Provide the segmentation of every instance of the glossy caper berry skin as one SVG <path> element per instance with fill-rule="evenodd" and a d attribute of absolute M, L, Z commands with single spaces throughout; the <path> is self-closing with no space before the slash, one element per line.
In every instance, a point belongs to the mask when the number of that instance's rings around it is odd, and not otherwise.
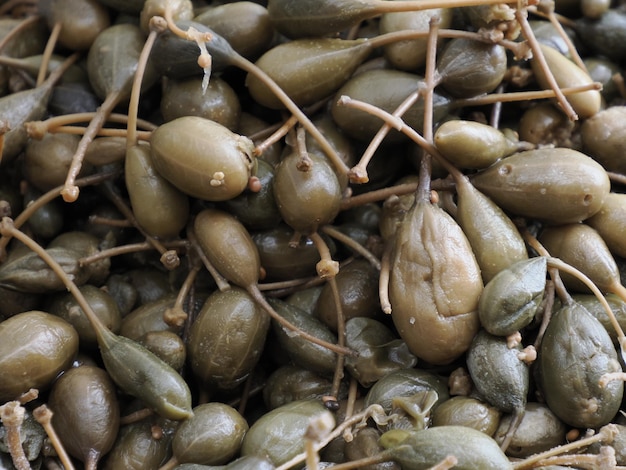
<path fill-rule="evenodd" d="M 210 201 L 220 201 L 232 198 L 240 194 L 247 186 L 254 169 L 254 160 L 252 156 L 253 144 L 248 138 L 234 133 L 216 122 L 196 116 L 184 116 L 164 124 L 152 133 L 150 141 L 153 162 L 158 172 L 183 192 L 191 196 Z"/>
<path fill-rule="evenodd" d="M 59 373 L 69 367 L 78 351 L 78 335 L 73 327 L 63 319 L 41 311 L 27 311 L 14 316 L 0 323 L 0 348 L 3 352 L 0 356 L 0 398 L 3 402 L 14 399 L 31 388 L 44 389 L 48 388 Z"/>

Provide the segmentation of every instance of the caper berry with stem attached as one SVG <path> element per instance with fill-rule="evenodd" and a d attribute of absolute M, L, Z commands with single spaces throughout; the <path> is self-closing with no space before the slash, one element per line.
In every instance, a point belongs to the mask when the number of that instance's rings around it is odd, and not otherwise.
<path fill-rule="evenodd" d="M 222 201 L 236 197 L 247 187 L 250 177 L 254 174 L 255 164 L 252 154 L 254 144 L 247 137 L 236 134 L 216 122 L 196 116 L 185 116 L 163 124 L 152 133 L 150 140 L 153 163 L 158 172 L 175 186 L 188 195 L 210 201 Z"/>
<path fill-rule="evenodd" d="M 254 369 L 261 356 L 269 326 L 269 318 L 244 289 L 234 287 L 224 292 L 217 291 L 209 296 L 192 325 L 188 341 L 189 362 L 194 373 L 205 385 L 225 389 L 231 389 L 242 383 Z"/>
<path fill-rule="evenodd" d="M 98 367 L 83 365 L 66 371 L 55 383 L 50 394 L 49 405 L 53 413 L 53 423 L 61 440 L 69 453 L 85 463 L 85 468 L 95 470 L 99 461 L 112 447 L 119 429 L 120 410 L 114 385 L 106 372 Z"/>
<path fill-rule="evenodd" d="M 599 322 L 581 305 L 574 301 L 560 309 L 552 317 L 544 336 L 539 353 L 538 363 L 542 393 L 551 411 L 567 424 L 578 427 L 599 427 L 611 421 L 619 410 L 623 393 L 623 382 L 620 380 L 601 385 L 600 380 L 603 374 L 621 371 L 616 352 L 608 334 Z"/>

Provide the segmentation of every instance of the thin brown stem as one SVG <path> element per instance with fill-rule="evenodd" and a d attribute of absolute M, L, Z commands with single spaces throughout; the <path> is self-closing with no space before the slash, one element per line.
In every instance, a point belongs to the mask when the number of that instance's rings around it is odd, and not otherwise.
<path fill-rule="evenodd" d="M 76 128 L 70 125 L 81 123 L 89 123 L 95 116 L 96 112 L 87 112 L 83 113 L 78 113 L 56 116 L 47 119 L 42 121 L 31 121 L 26 124 L 27 133 L 31 137 L 39 140 L 43 138 L 46 133 L 57 133 L 66 130 L 81 129 L 80 134 L 84 133 L 85 127 Z M 112 113 L 106 118 L 106 122 L 124 124 L 128 125 L 128 114 Z M 137 126 L 148 131 L 156 130 L 157 126 L 150 122 L 142 119 L 137 119 Z M 116 130 L 122 132 L 122 136 L 126 137 L 127 131 L 123 129 L 103 129 L 98 132 L 111 131 Z M 146 136 L 146 140 L 150 137 L 150 132 L 145 132 L 140 134 Z"/>
<path fill-rule="evenodd" d="M 554 90 L 551 89 L 547 90 L 528 91 L 518 92 L 496 93 L 470 98 L 454 100 L 451 104 L 453 108 L 460 108 L 470 106 L 482 106 L 500 102 L 511 102 L 526 101 L 553 98 L 557 96 Z M 602 85 L 596 81 L 590 84 L 572 87 L 561 88 L 560 93 L 564 95 L 574 94 L 592 90 L 598 90 L 602 89 Z"/>
<path fill-rule="evenodd" d="M 379 288 L 378 286 L 380 303 L 382 311 L 387 314 L 391 314 L 392 310 L 392 306 L 389 297 L 389 287 L 391 267 L 391 254 L 393 247 L 393 243 L 387 242 L 385 246 L 381 260 L 381 269 L 379 277 Z"/>
<path fill-rule="evenodd" d="M 342 435 L 344 431 L 352 426 L 360 424 L 365 427 L 367 419 L 371 418 L 378 423 L 383 423 L 387 421 L 387 418 L 382 407 L 377 404 L 373 404 L 361 412 L 345 420 L 330 433 L 315 444 L 315 448 L 318 450 L 323 448 L 334 439 Z M 290 469 L 306 460 L 306 452 L 297 455 L 290 460 L 277 467 L 276 470 L 286 470 Z M 378 461 L 380 462 L 391 459 L 388 456 L 383 459 Z M 344 468 L 360 468 L 358 465 Z M 333 468 L 339 468 L 341 464 L 337 466 L 333 466 Z M 384 455 L 384 452 L 378 455 Z"/>
<path fill-rule="evenodd" d="M 389 124 L 384 123 L 369 144 L 358 163 L 350 169 L 348 175 L 352 183 L 358 183 L 360 184 L 369 182 L 369 177 L 367 171 L 367 166 L 373 157 L 376 151 L 386 136 L 392 128 Z M 406 111 L 418 101 L 421 90 L 419 89 L 412 93 L 394 110 L 393 115 L 398 117 L 402 117 Z"/>
<path fill-rule="evenodd" d="M 556 447 L 547 451 L 536 454 L 521 461 L 512 463 L 513 470 L 524 470 L 533 468 L 540 462 L 553 456 L 568 453 L 574 450 L 591 445 L 596 442 L 600 442 L 606 444 L 610 444 L 619 432 L 615 424 L 608 424 L 600 429 L 598 433 L 590 437 L 581 439 L 580 440 Z"/>
<path fill-rule="evenodd" d="M 27 222 L 34 213 L 43 206 L 59 196 L 63 186 L 59 186 L 47 192 L 31 203 L 17 216 L 13 222 L 15 228 L 19 229 L 23 224 Z M 88 186 L 98 184 L 104 181 L 110 180 L 119 175 L 119 171 L 113 171 L 105 173 L 101 173 L 76 180 L 76 184 L 80 186 Z M 10 236 L 3 235 L 0 238 L 0 259 L 6 258 L 6 248 L 11 238 Z"/>
<path fill-rule="evenodd" d="M 304 288 L 323 283 L 323 280 L 318 277 L 320 276 L 313 276 L 311 277 L 294 279 L 290 280 L 273 282 L 263 283 L 259 284 L 259 290 L 264 291 L 271 291 L 287 289 L 298 287 Z"/>
<path fill-rule="evenodd" d="M 62 25 L 61 21 L 54 24 L 42 56 L 42 59 L 36 82 L 36 86 L 42 85 L 45 80 L 51 56 L 53 52 L 60 33 L 61 31 Z"/>
<path fill-rule="evenodd" d="M 298 121 L 296 117 L 292 115 L 285 121 L 268 137 L 265 140 L 255 147 L 254 152 L 255 155 L 258 156 L 262 155 L 264 151 L 284 137 L 289 131 L 291 129 L 296 125 Z"/>
<path fill-rule="evenodd" d="M 27 18 L 23 20 L 0 40 L 0 52 L 2 52 L 5 47 L 24 29 L 34 23 L 41 21 L 41 16 L 32 16 L 34 17 Z"/>
<path fill-rule="evenodd" d="M 129 105 L 128 109 L 127 140 L 126 148 L 128 149 L 137 144 L 137 121 L 139 104 L 139 100 L 141 92 L 141 87 L 145 70 L 153 45 L 156 40 L 158 33 L 156 29 L 152 27 L 153 21 L 159 21 L 153 18 L 150 22 L 151 25 L 149 34 L 144 44 L 137 63 L 137 67 L 131 89 Z"/>
<path fill-rule="evenodd" d="M 154 248 L 149 242 L 142 242 L 140 243 L 130 244 L 119 246 L 104 250 L 89 256 L 81 258 L 78 260 L 81 266 L 85 266 L 110 257 L 113 257 L 136 252 L 153 250 Z M 185 240 L 176 240 L 171 242 L 164 242 L 163 246 L 169 250 L 181 248 L 182 249 L 188 249 L 189 243 Z"/>
<path fill-rule="evenodd" d="M 334 300 L 337 324 L 337 329 L 338 345 L 345 348 L 346 342 L 345 318 L 338 287 L 336 277 L 331 277 L 326 281 L 330 284 Z M 343 354 L 338 354 L 333 379 L 330 395 L 337 401 L 341 382 L 344 376 L 344 370 L 345 358 Z M 331 406 L 331 409 L 338 408 L 338 402 L 335 406 Z"/>
<path fill-rule="evenodd" d="M 362 194 L 345 198 L 342 200 L 340 208 L 343 211 L 369 203 L 383 201 L 393 195 L 401 196 L 414 193 L 417 188 L 417 183 L 406 183 L 367 192 Z M 449 191 L 454 189 L 454 184 L 448 181 L 442 180 L 436 180 L 431 183 L 431 189 L 439 191 Z"/>
<path fill-rule="evenodd" d="M 319 144 L 322 149 L 330 159 L 337 170 L 342 173 L 346 173 L 350 170 L 338 154 L 334 148 L 300 108 L 291 99 L 274 81 L 274 80 L 261 69 L 251 62 L 238 54 L 232 59 L 233 64 L 245 71 L 255 76 L 264 83 L 283 104 L 297 119 L 300 123 L 311 135 Z"/>
<path fill-rule="evenodd" d="M 189 271 L 179 291 L 174 305 L 170 308 L 166 309 L 163 315 L 164 322 L 169 325 L 179 327 L 183 326 L 189 315 L 183 309 L 184 302 L 202 266 L 201 264 L 196 263 Z"/>
<path fill-rule="evenodd" d="M 222 292 L 230 289 L 230 285 L 228 282 L 213 265 L 200 246 L 192 223 L 189 223 L 187 227 L 187 237 L 199 258 L 216 283 L 218 289 Z"/>
<path fill-rule="evenodd" d="M 124 416 L 120 418 L 120 426 L 131 424 L 141 421 L 146 418 L 150 416 L 154 415 L 154 410 L 147 408 L 142 409 L 134 412 Z"/>
<path fill-rule="evenodd" d="M 543 315 L 538 333 L 533 345 L 538 352 L 540 349 L 542 340 L 548 325 L 551 318 L 555 297 L 555 285 L 553 281 L 547 283 L 545 292 L 544 297 L 546 300 L 543 310 Z"/>
<path fill-rule="evenodd" d="M 609 177 L 612 183 L 613 182 L 621 184 L 626 185 L 626 175 L 618 173 L 612 172 L 606 172 Z"/>
<path fill-rule="evenodd" d="M 556 80 L 545 59 L 538 42 L 527 19 L 526 12 L 515 10 L 515 16 L 521 28 L 522 32 L 533 52 L 534 59 L 538 62 L 539 67 L 543 70 L 546 79 L 550 87 L 554 92 L 557 101 L 566 115 L 572 121 L 578 120 L 578 115 L 565 97 L 556 81 Z"/>
<path fill-rule="evenodd" d="M 81 139 L 73 156 L 68 172 L 64 187 L 60 193 L 65 202 L 75 202 L 79 194 L 79 187 L 74 183 L 82 167 L 82 163 L 88 146 L 95 137 L 98 131 L 104 124 L 108 116 L 119 102 L 122 95 L 120 90 L 109 93 L 86 129 Z"/>
<path fill-rule="evenodd" d="M 253 298 L 279 325 L 292 331 L 302 338 L 320 346 L 324 347 L 337 354 L 341 354 L 353 356 L 357 353 L 348 348 L 339 346 L 320 339 L 302 330 L 278 314 L 263 296 L 257 285 L 247 286 L 247 290 Z"/>
<path fill-rule="evenodd" d="M 33 416 L 44 429 L 58 456 L 65 469 L 66 470 L 74 470 L 74 467 L 70 458 L 59 438 L 51 422 L 53 412 L 44 404 L 33 410 Z"/>
<path fill-rule="evenodd" d="M 400 12 L 415 11 L 439 8 L 457 8 L 471 6 L 496 4 L 501 3 L 497 0 L 422 0 L 416 4 L 412 1 L 380 2 L 380 12 Z M 529 2 L 525 4 L 521 3 L 525 6 L 533 3 Z"/>
<path fill-rule="evenodd" d="M 339 263 L 333 260 L 328 246 L 322 237 L 316 232 L 314 232 L 308 235 L 313 242 L 317 249 L 321 259 L 316 265 L 316 269 L 319 276 L 324 279 L 336 276 L 339 270 Z"/>
<path fill-rule="evenodd" d="M 125 219 L 114 219 L 106 217 L 96 216 L 98 215 L 93 215 L 88 218 L 89 223 L 95 225 L 105 225 L 110 227 L 127 228 L 132 227 L 132 224 Z"/>
<path fill-rule="evenodd" d="M 375 255 L 365 248 L 365 247 L 348 236 L 335 227 L 326 224 L 325 226 L 321 227 L 321 231 L 344 244 L 352 250 L 364 258 L 380 272 L 381 266 L 380 262 Z"/>
<path fill-rule="evenodd" d="M 437 34 L 437 38 L 448 39 L 467 39 L 489 44 L 498 44 L 513 52 L 514 56 L 520 60 L 526 57 L 529 51 L 528 45 L 522 42 L 516 42 L 504 39 L 495 39 L 490 36 L 475 32 L 461 30 L 447 29 L 438 29 Z M 380 47 L 390 44 L 413 39 L 424 39 L 428 37 L 429 31 L 402 30 L 377 36 L 368 40 L 368 44 L 373 48 Z"/>
<path fill-rule="evenodd" d="M 161 261 L 168 270 L 174 269 L 180 264 L 180 260 L 177 254 L 174 250 L 169 250 L 158 240 L 154 237 L 148 234 L 140 225 L 136 219 L 132 211 L 125 202 L 110 186 L 105 184 L 101 188 L 105 194 L 121 213 L 161 255 Z"/>

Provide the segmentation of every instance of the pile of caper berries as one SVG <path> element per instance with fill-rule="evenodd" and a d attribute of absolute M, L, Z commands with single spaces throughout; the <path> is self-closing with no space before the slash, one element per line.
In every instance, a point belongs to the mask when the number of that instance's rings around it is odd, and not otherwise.
<path fill-rule="evenodd" d="M 220 1 L 161 0 L 7 0 L 0 5 L 0 468 L 13 469 L 437 469 L 626 468 L 626 426 L 622 412 L 626 326 L 626 88 L 621 72 L 626 54 L 626 14 L 621 4 L 604 0 L 529 0 L 510 5 L 491 0 L 313 0 Z"/>

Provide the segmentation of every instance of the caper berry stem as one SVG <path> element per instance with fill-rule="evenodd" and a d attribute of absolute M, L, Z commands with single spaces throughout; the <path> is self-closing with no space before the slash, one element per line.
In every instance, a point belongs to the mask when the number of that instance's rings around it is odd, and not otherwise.
<path fill-rule="evenodd" d="M 139 410 L 124 416 L 120 418 L 120 426 L 122 426 L 138 422 L 149 417 L 150 416 L 154 415 L 154 411 L 148 408 L 143 409 Z"/>
<path fill-rule="evenodd" d="M 604 296 L 593 282 L 583 273 L 574 267 L 557 258 L 549 257 L 547 259 L 548 265 L 557 268 L 562 271 L 574 276 L 584 283 L 593 293 L 604 308 L 618 336 L 618 340 L 622 351 L 622 356 L 626 355 L 626 336 Z M 626 301 L 626 296 L 621 298 Z"/>
<path fill-rule="evenodd" d="M 618 433 L 617 425 L 609 424 L 602 427 L 597 434 L 580 440 L 556 447 L 545 452 L 539 453 L 529 457 L 521 461 L 512 463 L 513 470 L 524 470 L 535 467 L 540 462 L 553 456 L 568 453 L 579 448 L 588 446 L 596 442 L 600 442 L 606 444 L 610 444 Z"/>
<path fill-rule="evenodd" d="M 148 234 L 139 224 L 132 211 L 118 194 L 108 184 L 100 185 L 100 188 L 122 214 L 146 239 L 162 256 L 161 260 L 165 267 L 170 270 L 174 269 L 179 265 L 180 261 L 175 251 L 169 250 L 158 240 L 154 237 Z M 60 193 L 63 194 L 63 189 Z"/>
<path fill-rule="evenodd" d="M 381 268 L 380 262 L 372 252 L 368 250 L 362 245 L 343 233 L 335 227 L 327 225 L 320 228 L 320 230 L 331 237 L 336 239 L 344 244 L 370 262 L 379 272 Z"/>
<path fill-rule="evenodd" d="M 420 2 L 416 5 L 413 1 L 396 1 L 392 3 L 380 2 L 380 12 L 400 12 L 415 11 L 439 8 L 452 8 L 494 4 L 501 3 L 496 0 L 425 0 Z M 528 2 L 521 2 L 519 6 L 523 6 L 535 4 L 536 3 L 532 0 Z"/>
<path fill-rule="evenodd" d="M 342 199 L 340 211 L 346 210 L 372 202 L 384 201 L 389 197 L 393 195 L 399 196 L 414 193 L 417 187 L 417 183 L 404 183 L 368 192 Z M 431 184 L 431 189 L 438 191 L 450 191 L 454 189 L 454 185 L 451 181 L 443 180 L 434 180 Z"/>
<path fill-rule="evenodd" d="M 545 304 L 543 308 L 543 315 L 539 329 L 534 344 L 533 344 L 536 350 L 540 350 L 541 343 L 551 317 L 555 298 L 555 283 L 552 281 L 548 281 L 546 284 L 546 288 L 544 296 L 545 300 Z"/>
<path fill-rule="evenodd" d="M 25 454 L 21 441 L 21 426 L 24 420 L 25 410 L 18 401 L 10 401 L 0 407 L 0 419 L 6 430 L 6 439 L 10 454 L 14 464 L 17 470 L 31 470 L 31 466 Z"/>
<path fill-rule="evenodd" d="M 262 142 L 254 148 L 254 154 L 258 156 L 262 155 L 265 150 L 277 142 L 285 136 L 298 122 L 297 118 L 293 115 L 292 115 L 280 125 L 278 127 L 275 131 Z M 254 140 L 252 135 L 248 137 Z"/>
<path fill-rule="evenodd" d="M 334 430 L 328 434 L 321 440 L 315 444 L 315 448 L 318 450 L 323 448 L 334 439 L 342 435 L 344 431 L 356 425 L 357 429 L 367 426 L 366 421 L 371 418 L 378 424 L 383 424 L 389 420 L 381 405 L 373 404 L 361 412 L 345 419 L 340 425 L 336 426 Z M 276 470 L 287 470 L 306 460 L 306 452 L 297 455 L 290 460 L 277 467 Z M 379 455 L 384 459 L 376 462 L 392 460 L 386 452 L 381 452 Z M 341 464 L 332 467 L 341 469 L 343 465 L 349 465 L 355 462 L 351 462 L 346 464 Z M 344 467 L 344 469 L 357 468 L 361 468 L 361 465 Z"/>
<path fill-rule="evenodd" d="M 58 132 L 63 128 L 71 124 L 87 122 L 91 121 L 95 117 L 96 112 L 88 112 L 84 113 L 79 113 L 55 116 L 43 121 L 33 121 L 26 123 L 26 127 L 29 137 L 41 140 L 47 132 L 53 133 Z M 107 122 L 128 124 L 129 115 L 117 113 L 111 113 L 107 118 Z M 142 119 L 137 119 L 137 125 L 143 129 L 150 131 L 155 130 L 157 126 L 149 122 Z M 141 134 L 148 136 L 142 140 L 148 140 L 150 134 Z M 127 136 L 126 131 L 119 135 Z M 84 127 L 81 132 L 84 133 Z"/>
<path fill-rule="evenodd" d="M 525 101 L 552 98 L 557 96 L 555 90 L 539 90 L 535 91 L 510 92 L 504 93 L 493 93 L 483 96 L 461 99 L 457 99 L 451 102 L 452 108 L 459 108 L 467 106 L 482 106 L 499 102 L 510 102 Z M 603 87 L 599 82 L 594 82 L 590 84 L 572 87 L 565 87 L 560 89 L 560 94 L 567 95 L 579 93 L 591 90 L 599 90 Z"/>
<path fill-rule="evenodd" d="M 251 286 L 247 286 L 246 289 L 253 298 L 270 316 L 273 319 L 282 326 L 294 332 L 303 338 L 313 343 L 326 348 L 338 354 L 354 356 L 355 352 L 348 348 L 339 346 L 320 339 L 302 330 L 285 319 L 275 311 L 263 296 L 257 285 L 256 284 Z"/>
<path fill-rule="evenodd" d="M 613 172 L 606 172 L 609 177 L 611 181 L 621 184 L 626 184 L 626 175 L 621 174 Z"/>
<path fill-rule="evenodd" d="M 40 68 L 38 73 L 36 82 L 36 86 L 40 86 L 44 82 L 51 56 L 53 52 L 62 27 L 62 22 L 57 22 L 52 29 L 45 48 L 43 54 Z"/>
<path fill-rule="evenodd" d="M 201 268 L 201 264 L 195 264 L 189 271 L 178 293 L 174 306 L 166 309 L 163 316 L 165 323 L 171 326 L 175 326 L 179 327 L 183 326 L 189 315 L 183 310 L 183 304 L 188 294 L 192 287 L 196 277 Z"/>
<path fill-rule="evenodd" d="M 74 470 L 74 467 L 70 458 L 60 440 L 51 422 L 53 413 L 45 404 L 38 407 L 33 410 L 33 415 L 37 422 L 42 425 L 60 460 L 66 470 Z"/>
<path fill-rule="evenodd" d="M 21 31 L 29 26 L 34 23 L 40 21 L 40 16 L 32 16 L 27 18 L 26 18 L 8 33 L 0 41 L 0 52 L 11 42 L 16 35 L 20 34 Z"/>
<path fill-rule="evenodd" d="M 88 146 L 96 136 L 100 128 L 103 127 L 107 117 L 117 105 L 121 99 L 122 95 L 122 90 L 117 90 L 109 93 L 86 129 L 79 143 L 71 162 L 64 187 L 60 193 L 65 202 L 74 202 L 78 199 L 79 188 L 75 183 L 81 168 L 84 157 Z"/>
<path fill-rule="evenodd" d="M 216 283 L 219 290 L 223 292 L 230 289 L 230 285 L 226 279 L 221 275 L 208 258 L 202 249 L 199 244 L 193 226 L 193 222 L 187 225 L 187 237 L 193 248 Z"/>
<path fill-rule="evenodd" d="M 61 280 L 66 287 L 72 294 L 92 325 L 100 341 L 104 339 L 107 334 L 112 335 L 112 334 L 95 313 L 82 293 L 55 259 L 46 252 L 40 245 L 27 235 L 16 228 L 13 221 L 9 218 L 5 216 L 0 223 L 0 234 L 16 238 L 43 259 L 44 261 Z"/>
<path fill-rule="evenodd" d="M 59 126 L 50 131 L 50 133 L 61 133 L 79 135 L 85 135 L 87 128 L 79 126 Z M 98 137 L 125 137 L 128 135 L 128 131 L 124 129 L 100 128 L 95 135 Z M 137 137 L 139 140 L 148 141 L 151 135 L 151 132 L 141 131 L 137 131 Z"/>
<path fill-rule="evenodd" d="M 345 318 L 342 307 L 338 288 L 337 284 L 336 277 L 332 277 L 326 281 L 330 284 L 334 300 L 337 319 L 337 329 L 338 345 L 344 347 L 346 343 Z M 338 354 L 330 394 L 336 401 L 339 394 L 339 390 L 344 374 L 344 370 L 345 358 L 343 354 Z M 336 405 L 331 405 L 331 410 L 335 406 L 339 407 L 337 402 Z"/>
<path fill-rule="evenodd" d="M 389 296 L 389 288 L 391 264 L 392 243 L 388 243 L 385 247 L 381 260 L 381 269 L 379 277 L 379 298 L 382 311 L 386 314 L 391 314 L 392 308 Z"/>
<path fill-rule="evenodd" d="M 393 127 L 388 123 L 384 123 L 369 144 L 358 163 L 350 169 L 348 175 L 352 183 L 366 183 L 370 180 L 367 173 L 367 166 L 373 157 L 375 152 L 382 142 L 384 138 Z M 402 117 L 402 115 L 416 103 L 423 91 L 422 89 L 418 89 L 407 97 L 393 112 L 393 116 Z"/>
<path fill-rule="evenodd" d="M 616 465 L 615 450 L 609 446 L 602 446 L 599 454 L 578 454 L 554 456 L 541 461 L 541 466 L 575 466 L 585 468 L 590 468 L 603 470 L 606 469 L 614 469 L 618 468 Z"/>
<path fill-rule="evenodd" d="M 521 29 L 533 52 L 534 57 L 537 61 L 539 65 L 546 75 L 546 79 L 555 94 L 556 98 L 562 109 L 571 121 L 575 121 L 578 120 L 578 116 L 569 102 L 565 97 L 558 85 L 554 76 L 547 63 L 537 40 L 527 19 L 527 15 L 523 11 L 515 10 L 515 16 L 521 28 Z"/>
<path fill-rule="evenodd" d="M 14 228 L 18 229 L 40 208 L 60 195 L 63 186 L 59 186 L 45 193 L 26 207 L 13 221 Z M 120 171 L 112 171 L 93 175 L 77 180 L 76 184 L 80 186 L 85 186 L 94 185 L 114 178 L 119 176 Z M 10 235 L 3 234 L 0 238 L 0 261 L 6 257 L 6 247 L 11 239 Z"/>
<path fill-rule="evenodd" d="M 138 243 L 118 246 L 107 249 L 86 257 L 81 258 L 78 260 L 81 266 L 88 265 L 107 258 L 136 252 L 154 250 L 153 246 L 147 242 Z M 185 240 L 175 240 L 168 242 L 163 242 L 163 246 L 168 250 L 177 249 L 186 249 L 189 247 L 189 243 Z M 126 224 L 117 225 L 126 227 L 131 226 Z"/>
<path fill-rule="evenodd" d="M 515 57 L 519 59 L 526 58 L 528 51 L 528 45 L 524 43 L 516 42 L 504 39 L 494 39 L 488 36 L 476 32 L 448 29 L 438 29 L 437 34 L 437 38 L 452 39 L 465 39 L 472 40 L 488 44 L 498 44 L 512 51 Z M 371 47 L 380 47 L 401 41 L 428 38 L 429 32 L 427 31 L 403 30 L 379 35 L 373 38 L 369 39 L 367 44 Z M 440 4 L 439 8 L 442 8 Z"/>
<path fill-rule="evenodd" d="M 151 26 L 150 32 L 145 42 L 139 57 L 136 70 L 131 89 L 128 111 L 127 138 L 127 149 L 137 144 L 137 122 L 139 103 L 139 99 L 141 92 L 141 86 L 146 66 L 154 43 L 158 34 L 156 30 Z"/>

